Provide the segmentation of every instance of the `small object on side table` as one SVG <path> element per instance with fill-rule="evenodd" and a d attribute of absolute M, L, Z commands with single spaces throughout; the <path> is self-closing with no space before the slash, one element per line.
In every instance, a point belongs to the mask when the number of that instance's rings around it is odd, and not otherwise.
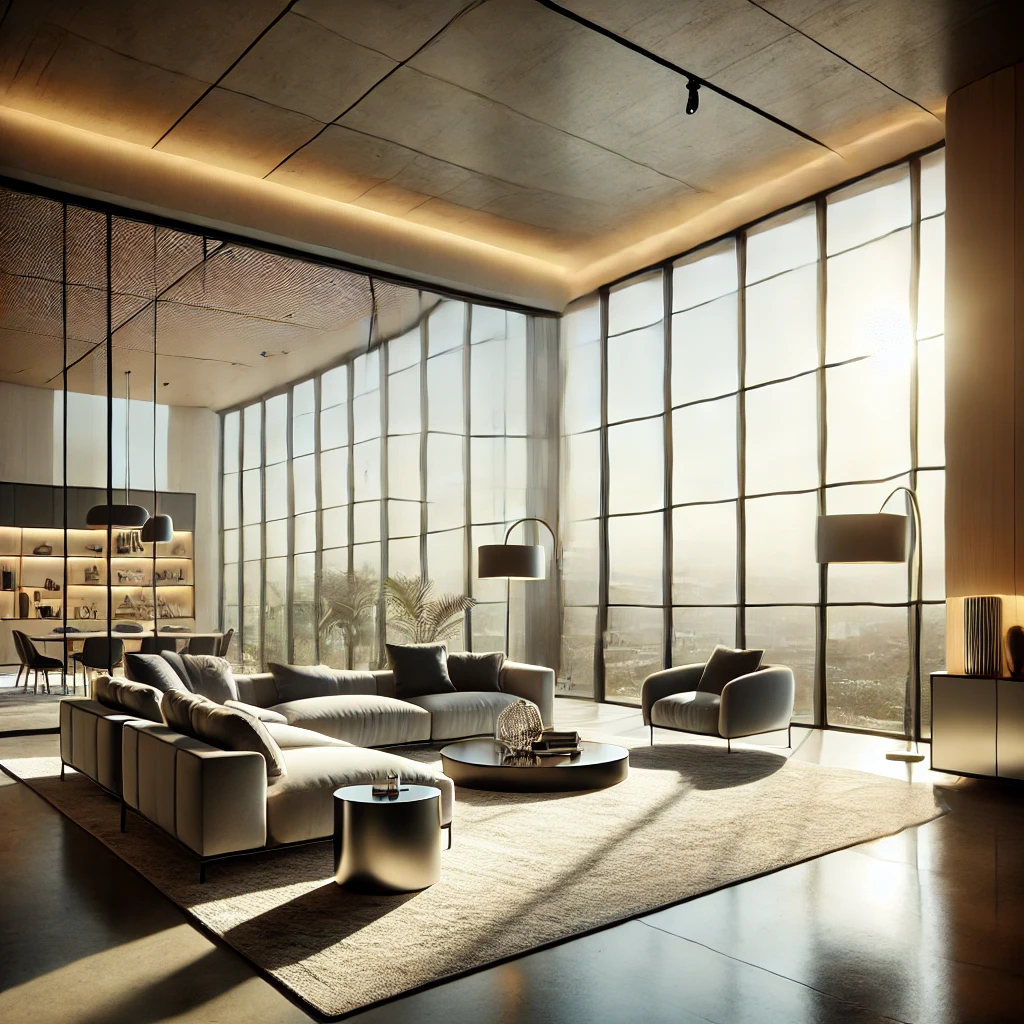
<path fill-rule="evenodd" d="M 1024 628 L 1020 625 L 1012 625 L 1007 632 L 1007 649 L 1009 657 L 1011 677 L 1017 680 L 1024 680 Z"/>
<path fill-rule="evenodd" d="M 538 708 L 532 702 L 521 699 L 507 707 L 499 714 L 496 725 L 495 739 L 513 753 L 531 752 L 533 743 L 543 734 L 543 724 Z"/>
<path fill-rule="evenodd" d="M 1001 626 L 1001 599 L 995 595 L 963 598 L 964 630 L 964 669 L 967 676 L 991 677 L 1000 676 L 1002 668 Z"/>
<path fill-rule="evenodd" d="M 400 775 L 398 771 L 394 769 L 389 769 L 384 777 L 375 781 L 372 787 L 372 796 L 380 798 L 398 798 L 400 791 Z"/>

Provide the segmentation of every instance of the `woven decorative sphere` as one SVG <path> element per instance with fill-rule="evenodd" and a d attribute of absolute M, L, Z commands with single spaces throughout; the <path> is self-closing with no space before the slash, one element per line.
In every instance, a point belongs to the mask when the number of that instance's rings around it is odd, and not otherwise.
<path fill-rule="evenodd" d="M 496 729 L 496 739 L 512 751 L 531 751 L 533 741 L 539 737 L 543 731 L 543 725 L 538 708 L 533 703 L 521 699 L 505 708 L 498 717 Z"/>

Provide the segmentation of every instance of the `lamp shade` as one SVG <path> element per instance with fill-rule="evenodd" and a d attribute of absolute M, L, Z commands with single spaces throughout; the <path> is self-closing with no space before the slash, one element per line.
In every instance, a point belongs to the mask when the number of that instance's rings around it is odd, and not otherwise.
<path fill-rule="evenodd" d="M 545 554 L 542 546 L 538 545 L 495 544 L 478 547 L 478 578 L 501 578 L 535 580 L 546 578 Z"/>
<path fill-rule="evenodd" d="M 108 526 L 120 529 L 141 529 L 149 518 L 149 512 L 144 506 L 132 504 L 93 505 L 87 512 L 86 525 L 89 529 L 107 529 Z"/>
<path fill-rule="evenodd" d="M 889 563 L 906 561 L 908 552 L 907 535 L 908 516 L 883 513 L 818 516 L 817 524 L 817 563 Z"/>
<path fill-rule="evenodd" d="M 166 543 L 173 539 L 173 522 L 170 516 L 164 515 L 153 515 L 143 525 L 140 538 L 143 542 Z"/>

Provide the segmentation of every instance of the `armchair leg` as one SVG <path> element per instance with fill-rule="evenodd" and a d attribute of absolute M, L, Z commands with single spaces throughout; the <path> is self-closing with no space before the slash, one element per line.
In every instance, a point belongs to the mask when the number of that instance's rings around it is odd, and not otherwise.
<path fill-rule="evenodd" d="M 652 722 L 650 726 L 650 745 L 653 746 L 654 744 L 654 727 Z"/>
<path fill-rule="evenodd" d="M 789 725 L 787 731 L 788 736 L 788 740 L 787 745 L 789 749 L 792 749 L 792 727 L 793 726 Z"/>
<path fill-rule="evenodd" d="M 727 738 L 727 753 L 731 753 L 731 739 Z"/>
<path fill-rule="evenodd" d="M 65 764 L 63 760 L 61 762 L 60 776 L 60 780 L 63 782 L 65 778 Z"/>

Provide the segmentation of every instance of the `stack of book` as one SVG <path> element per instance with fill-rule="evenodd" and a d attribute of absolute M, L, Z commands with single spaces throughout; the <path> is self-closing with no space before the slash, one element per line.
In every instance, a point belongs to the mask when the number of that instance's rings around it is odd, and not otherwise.
<path fill-rule="evenodd" d="M 580 737 L 578 732 L 549 729 L 544 731 L 538 739 L 533 742 L 532 747 L 534 753 L 540 755 L 564 755 L 578 752 L 580 748 Z"/>

